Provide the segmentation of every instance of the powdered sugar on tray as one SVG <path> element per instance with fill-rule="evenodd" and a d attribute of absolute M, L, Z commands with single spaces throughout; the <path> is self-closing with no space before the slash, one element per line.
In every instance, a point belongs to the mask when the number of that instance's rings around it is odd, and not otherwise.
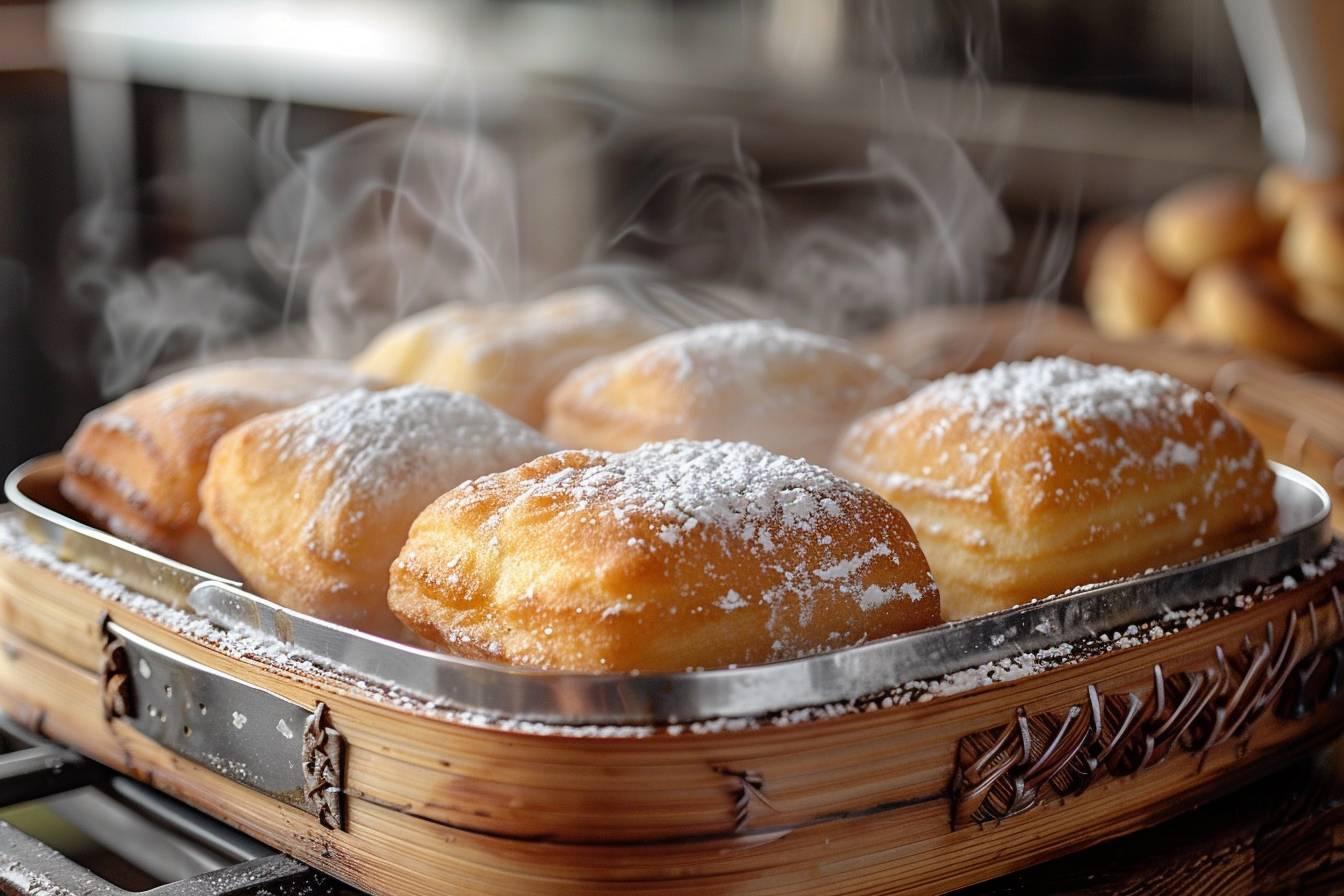
<path fill-rule="evenodd" d="M 37 872 L 28 870 L 20 862 L 10 861 L 0 865 L 0 888 L 8 892 L 22 893 L 28 896 L 69 896 L 70 891 L 64 887 L 56 884 L 48 877 Z"/>
<path fill-rule="evenodd" d="M 30 538 L 14 515 L 0 515 L 0 549 L 29 563 L 50 570 L 61 577 L 82 586 L 140 616 L 229 656 L 261 662 L 289 676 L 333 680 L 356 689 L 364 698 L 408 711 L 440 717 L 461 724 L 527 733 L 569 736 L 633 738 L 650 736 L 658 730 L 652 726 L 596 725 L 588 726 L 550 725 L 514 719 L 504 719 L 454 709 L 444 702 L 406 690 L 394 684 L 369 680 L 355 671 L 243 626 L 225 630 L 206 618 L 129 589 L 117 581 L 75 563 L 63 561 L 46 546 Z"/>
<path fill-rule="evenodd" d="M 0 520 L 0 549 L 34 565 L 48 569 L 65 579 L 90 589 L 105 599 L 124 606 L 136 614 L 152 620 L 190 638 L 207 643 L 232 656 L 249 656 L 272 661 L 284 667 L 310 674 L 322 674 L 329 669 L 328 665 L 289 649 L 287 645 L 259 634 L 221 629 L 202 616 L 173 607 L 161 601 L 130 589 L 114 579 L 90 570 L 79 564 L 62 560 L 46 546 L 31 539 L 14 516 L 2 516 Z"/>
<path fill-rule="evenodd" d="M 207 620 L 128 589 L 116 581 L 60 559 L 45 546 L 31 539 L 15 516 L 0 516 L 0 549 L 82 585 L 129 610 L 231 656 L 263 662 L 286 674 L 344 682 L 368 699 L 461 724 L 527 734 L 567 737 L 640 738 L 656 734 L 697 735 L 738 732 L 767 727 L 799 724 L 931 700 L 1026 677 L 1112 651 L 1148 643 L 1255 606 L 1281 592 L 1335 569 L 1344 559 L 1344 545 L 1336 543 L 1322 556 L 1304 563 L 1283 578 L 1242 593 L 1220 597 L 1187 609 L 1169 610 L 1153 620 L 1013 656 L 936 678 L 902 683 L 881 694 L 850 701 L 785 711 L 761 718 L 721 718 L 663 725 L 561 725 L 501 718 L 460 710 L 392 685 L 367 680 L 342 667 L 245 628 L 225 631 Z"/>

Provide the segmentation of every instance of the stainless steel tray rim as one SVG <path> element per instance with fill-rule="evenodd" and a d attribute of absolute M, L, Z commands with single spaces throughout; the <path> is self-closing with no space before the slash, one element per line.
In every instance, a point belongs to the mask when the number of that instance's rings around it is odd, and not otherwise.
<path fill-rule="evenodd" d="M 62 530 L 104 545 L 126 555 L 171 572 L 180 580 L 186 582 L 215 581 L 241 587 L 241 582 L 195 568 L 97 528 L 55 512 L 26 494 L 22 486 L 27 479 L 44 468 L 53 465 L 59 455 L 48 455 L 25 462 L 9 473 L 4 482 L 4 495 L 7 502 L 38 523 L 57 526 Z"/>
<path fill-rule="evenodd" d="M 1276 491 L 1305 506 L 1292 529 L 1266 541 L 1125 580 L 1089 586 L 994 613 L 796 659 L 743 667 L 651 675 L 557 672 L 450 656 L 369 635 L 286 609 L 246 591 L 236 583 L 177 563 L 172 565 L 196 580 L 181 602 L 224 629 L 242 628 L 275 640 L 355 677 L 423 698 L 439 706 L 492 718 L 560 725 L 643 725 L 685 723 L 720 718 L 759 718 L 805 708 L 848 703 L 879 695 L 907 682 L 927 680 L 1054 646 L 1074 637 L 1108 631 L 1238 591 L 1257 581 L 1268 581 L 1321 554 L 1331 544 L 1329 493 L 1311 478 L 1291 468 L 1272 463 L 1278 479 Z M 6 480 L 6 495 L 19 511 L 142 558 L 167 564 L 172 561 L 55 513 L 23 493 L 21 485 L 39 460 L 16 469 Z"/>

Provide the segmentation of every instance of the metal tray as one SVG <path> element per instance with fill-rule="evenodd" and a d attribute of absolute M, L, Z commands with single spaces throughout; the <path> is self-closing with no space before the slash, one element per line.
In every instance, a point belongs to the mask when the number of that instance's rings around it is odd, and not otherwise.
<path fill-rule="evenodd" d="M 365 679 L 390 684 L 457 709 L 495 717 L 559 724 L 645 725 L 722 718 L 755 718 L 789 710 L 845 702 L 881 693 L 905 682 L 932 678 L 1046 648 L 1074 638 L 1111 631 L 1269 581 L 1318 556 L 1331 544 L 1329 495 L 1317 482 L 1293 469 L 1273 463 L 1279 512 L 1278 534 L 1253 545 L 1142 576 L 1088 587 L 995 613 L 795 660 L 748 667 L 659 675 L 629 675 L 550 672 L 460 658 L 409 647 L 288 610 L 245 591 L 240 584 L 170 560 L 72 519 L 57 489 L 63 464 L 57 455 L 20 465 L 6 480 L 4 492 L 32 535 L 62 556 L 165 602 L 193 610 L 225 629 L 245 627 L 306 651 Z"/>

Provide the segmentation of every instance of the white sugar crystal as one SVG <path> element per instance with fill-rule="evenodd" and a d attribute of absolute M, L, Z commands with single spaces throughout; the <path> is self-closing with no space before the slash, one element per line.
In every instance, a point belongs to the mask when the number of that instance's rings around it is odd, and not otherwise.
<path fill-rule="evenodd" d="M 715 601 L 715 605 L 726 611 L 730 611 L 746 607 L 748 604 L 737 591 L 731 589 L 722 597 Z"/>
<path fill-rule="evenodd" d="M 869 564 L 874 558 L 890 556 L 892 552 L 889 546 L 885 543 L 878 543 L 865 553 L 844 559 L 831 566 L 813 572 L 816 577 L 825 581 L 848 578 Z"/>
<path fill-rule="evenodd" d="M 860 606 L 863 610 L 868 611 L 884 605 L 899 595 L 897 589 L 884 589 L 874 584 L 869 584 L 859 596 L 858 601 Z"/>

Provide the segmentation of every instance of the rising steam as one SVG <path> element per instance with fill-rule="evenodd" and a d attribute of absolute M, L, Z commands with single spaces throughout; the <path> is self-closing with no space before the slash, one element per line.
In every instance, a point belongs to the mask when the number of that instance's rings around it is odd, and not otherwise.
<path fill-rule="evenodd" d="M 252 293 L 215 271 L 196 270 L 172 259 L 160 259 L 141 271 L 133 264 L 137 217 L 130 206 L 117 204 L 111 194 L 76 216 L 67 227 L 61 251 L 67 260 L 67 287 L 78 304 L 99 314 L 99 324 L 93 344 L 100 391 L 106 396 L 118 395 L 141 383 L 156 363 L 165 356 L 204 357 L 234 345 L 272 320 L 267 306 Z"/>
<path fill-rule="evenodd" d="M 520 301 L 579 283 L 598 283 L 676 322 L 690 324 L 725 318 L 772 316 L 824 331 L 855 334 L 930 305 L 975 305 L 1011 289 L 1053 297 L 1071 253 L 1071 209 L 1044 216 L 1026 245 L 1027 274 L 1008 282 L 1001 267 L 1015 234 L 998 196 L 1005 172 L 969 156 L 951 135 L 979 115 L 982 81 L 998 57 L 996 22 L 979 17 L 962 25 L 961 61 L 947 88 L 932 103 L 905 74 L 910 59 L 925 53 L 947 7 L 932 3 L 903 4 L 898 18 L 887 3 L 852 5 L 848 53 L 876 69 L 873 131 L 862 164 L 805 175 L 775 172 L 757 162 L 738 122 L 725 117 L 651 115 L 596 96 L 556 92 L 530 100 L 518 115 L 523 124 L 554 118 L 571 123 L 545 141 L 497 143 L 481 131 L 471 101 L 465 115 L 437 103 L 417 120 L 381 118 L 291 155 L 286 106 L 275 106 L 260 121 L 256 168 L 266 196 L 245 237 L 251 256 L 272 281 L 273 294 L 183 263 L 160 261 L 139 272 L 131 265 L 128 209 L 105 199 L 80 217 L 73 228 L 71 283 L 102 316 L 99 361 L 103 389 L 110 394 L 132 387 L 165 353 L 203 358 L 259 326 L 304 321 L 309 338 L 286 344 L 326 356 L 348 357 L 394 320 L 439 303 Z M 556 233 L 574 251 L 541 251 Z"/>
<path fill-rule="evenodd" d="M 395 319 L 439 303 L 509 300 L 517 296 L 518 258 L 515 174 L 507 157 L 479 135 L 451 130 L 424 120 L 384 119 L 360 126 L 306 152 L 271 192 L 252 224 L 249 240 L 257 260 L 294 294 L 305 294 L 310 325 L 318 351 L 333 356 L 349 355 Z"/>

